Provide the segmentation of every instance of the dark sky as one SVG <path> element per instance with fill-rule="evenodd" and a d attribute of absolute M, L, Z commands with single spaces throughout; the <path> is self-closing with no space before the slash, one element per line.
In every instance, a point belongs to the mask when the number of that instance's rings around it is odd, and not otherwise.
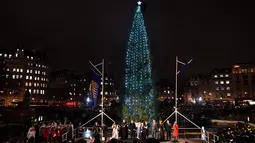
<path fill-rule="evenodd" d="M 67 68 L 82 72 L 90 68 L 88 61 L 89 59 L 96 63 L 103 57 L 112 64 L 106 67 L 108 71 L 113 71 L 116 77 L 122 76 L 124 57 L 124 51 L 127 46 L 127 41 L 137 0 L 29 0 L 0 0 L 0 46 L 6 48 L 16 48 L 16 44 L 24 44 L 27 49 L 38 48 L 47 50 L 51 64 L 54 70 Z M 182 61 L 189 60 L 189 58 L 194 58 L 193 62 L 182 77 L 186 77 L 198 73 L 210 72 L 212 68 L 219 67 L 230 67 L 232 63 L 239 62 L 251 62 L 255 61 L 254 46 L 254 18 L 253 5 L 248 3 L 243 3 L 239 0 L 146 0 L 148 3 L 145 19 L 150 42 L 153 59 L 153 68 L 158 78 L 173 77 L 175 68 L 175 56 L 178 55 Z"/>

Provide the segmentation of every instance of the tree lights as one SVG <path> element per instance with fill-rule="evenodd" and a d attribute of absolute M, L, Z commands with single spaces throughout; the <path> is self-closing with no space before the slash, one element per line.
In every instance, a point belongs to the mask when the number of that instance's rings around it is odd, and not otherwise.
<path fill-rule="evenodd" d="M 131 114 L 132 115 L 138 114 L 137 118 L 142 115 L 138 115 L 140 110 L 144 110 L 147 117 L 151 120 L 155 115 L 155 90 L 153 81 L 152 76 L 151 57 L 148 44 L 148 39 L 143 16 L 141 9 L 141 2 L 138 2 L 137 8 L 135 14 L 133 21 L 132 26 L 129 37 L 128 46 L 126 51 L 125 76 L 125 106 L 124 118 L 130 118 Z M 141 117 L 140 120 L 145 118 Z"/>

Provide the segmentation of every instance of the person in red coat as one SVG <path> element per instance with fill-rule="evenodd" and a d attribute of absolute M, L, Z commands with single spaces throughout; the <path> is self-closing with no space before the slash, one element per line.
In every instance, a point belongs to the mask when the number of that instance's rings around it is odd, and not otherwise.
<path fill-rule="evenodd" d="M 174 121 L 173 130 L 173 136 L 175 141 L 179 140 L 178 139 L 179 128 L 176 121 L 175 123 Z"/>
<path fill-rule="evenodd" d="M 43 128 L 42 126 L 43 134 L 43 140 L 44 142 L 48 142 L 48 130 L 46 126 L 44 126 Z"/>

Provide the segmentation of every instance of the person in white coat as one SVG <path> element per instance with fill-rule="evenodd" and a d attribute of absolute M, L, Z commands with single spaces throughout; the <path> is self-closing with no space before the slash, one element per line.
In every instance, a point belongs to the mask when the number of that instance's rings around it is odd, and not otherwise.
<path fill-rule="evenodd" d="M 35 139 L 36 132 L 34 126 L 31 126 L 28 131 L 27 136 L 27 140 L 28 138 L 27 143 L 33 143 Z"/>
<path fill-rule="evenodd" d="M 112 126 L 112 135 L 111 139 L 118 139 L 119 138 L 118 133 L 119 135 L 118 130 L 118 126 L 115 121 Z"/>

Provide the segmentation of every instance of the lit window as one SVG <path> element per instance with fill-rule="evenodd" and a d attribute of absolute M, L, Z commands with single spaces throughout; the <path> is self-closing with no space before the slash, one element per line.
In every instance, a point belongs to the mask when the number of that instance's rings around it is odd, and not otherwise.
<path fill-rule="evenodd" d="M 216 90 L 219 90 L 219 87 L 216 87 Z"/>
<path fill-rule="evenodd" d="M 9 54 L 9 58 L 13 57 L 11 56 L 13 55 Z"/>
<path fill-rule="evenodd" d="M 215 81 L 215 84 L 218 84 L 218 81 Z"/>
<path fill-rule="evenodd" d="M 23 69 L 20 69 L 21 74 L 23 71 Z"/>
<path fill-rule="evenodd" d="M 6 74 L 6 78 L 10 77 L 8 76 L 10 75 Z"/>
<path fill-rule="evenodd" d="M 36 94 L 36 90 L 34 88 L 33 93 L 34 94 Z"/>
<path fill-rule="evenodd" d="M 230 81 L 226 81 L 226 84 L 230 84 Z"/>
<path fill-rule="evenodd" d="M 223 77 L 223 75 L 220 75 L 220 77 Z"/>
<path fill-rule="evenodd" d="M 21 78 L 24 76 L 20 75 L 20 79 Z"/>
<path fill-rule="evenodd" d="M 26 76 L 26 79 L 29 79 L 29 76 Z"/>
<path fill-rule="evenodd" d="M 227 75 L 226 73 L 225 77 L 229 77 L 228 73 Z"/>
<path fill-rule="evenodd" d="M 254 69 L 251 69 L 251 72 L 254 72 Z"/>
<path fill-rule="evenodd" d="M 210 92 L 209 95 L 212 95 Z"/>
<path fill-rule="evenodd" d="M 36 87 L 36 83 L 34 83 L 34 87 Z"/>
<path fill-rule="evenodd" d="M 17 71 L 16 70 L 16 68 L 13 68 L 13 72 Z"/>
<path fill-rule="evenodd" d="M 37 83 L 37 87 L 39 87 L 39 83 Z"/>
<path fill-rule="evenodd" d="M 9 71 L 9 68 L 7 68 L 6 71 Z"/>
<path fill-rule="evenodd" d="M 37 74 L 37 70 L 35 70 L 35 74 Z"/>
<path fill-rule="evenodd" d="M 38 74 L 40 74 L 40 71 L 38 71 Z"/>
<path fill-rule="evenodd" d="M 7 54 L 4 54 L 4 57 L 7 57 Z"/>
<path fill-rule="evenodd" d="M 230 87 L 226 87 L 226 90 L 230 90 Z"/>
<path fill-rule="evenodd" d="M 17 72 L 19 72 L 19 68 L 17 68 Z"/>
<path fill-rule="evenodd" d="M 2 56 L 2 53 L 0 53 L 0 56 Z"/>
<path fill-rule="evenodd" d="M 29 93 L 31 93 L 31 89 L 29 89 Z"/>
<path fill-rule="evenodd" d="M 41 67 L 41 65 L 38 65 L 38 67 Z"/>
<path fill-rule="evenodd" d="M 37 80 L 37 77 L 33 78 L 36 80 Z"/>
<path fill-rule="evenodd" d="M 39 90 L 37 90 L 37 94 L 39 94 Z"/>
<path fill-rule="evenodd" d="M 16 79 L 20 78 L 19 77 L 19 75 L 16 75 Z"/>
<path fill-rule="evenodd" d="M 224 81 L 220 81 L 220 84 L 224 84 Z"/>
<path fill-rule="evenodd" d="M 33 60 L 33 57 L 31 57 L 31 60 Z"/>
<path fill-rule="evenodd" d="M 227 93 L 228 98 L 230 95 L 231 97 L 231 93 Z"/>
<path fill-rule="evenodd" d="M 224 87 L 221 87 L 221 90 L 224 90 Z"/>
<path fill-rule="evenodd" d="M 26 81 L 25 86 L 28 86 L 28 82 L 27 83 Z"/>
<path fill-rule="evenodd" d="M 30 80 L 32 80 L 32 76 L 30 76 Z"/>
<path fill-rule="evenodd" d="M 27 59 L 29 59 L 29 56 L 27 56 Z"/>
<path fill-rule="evenodd" d="M 214 78 L 217 78 L 218 76 L 219 75 L 214 75 Z"/>
<path fill-rule="evenodd" d="M 247 94 L 249 93 L 245 92 L 243 93 Z"/>
<path fill-rule="evenodd" d="M 108 95 L 108 92 L 105 92 L 105 95 Z"/>
<path fill-rule="evenodd" d="M 27 73 L 29 73 L 29 69 L 27 69 Z"/>
<path fill-rule="evenodd" d="M 36 64 L 36 67 L 38 67 L 38 64 Z"/>
<path fill-rule="evenodd" d="M 15 57 L 18 57 L 18 54 L 16 52 Z"/>
<path fill-rule="evenodd" d="M 30 70 L 30 74 L 31 73 L 34 71 Z"/>
<path fill-rule="evenodd" d="M 43 94 L 43 92 L 44 91 L 40 90 L 40 94 Z"/>
<path fill-rule="evenodd" d="M 32 84 L 33 83 L 29 82 L 29 86 L 32 86 Z"/>

